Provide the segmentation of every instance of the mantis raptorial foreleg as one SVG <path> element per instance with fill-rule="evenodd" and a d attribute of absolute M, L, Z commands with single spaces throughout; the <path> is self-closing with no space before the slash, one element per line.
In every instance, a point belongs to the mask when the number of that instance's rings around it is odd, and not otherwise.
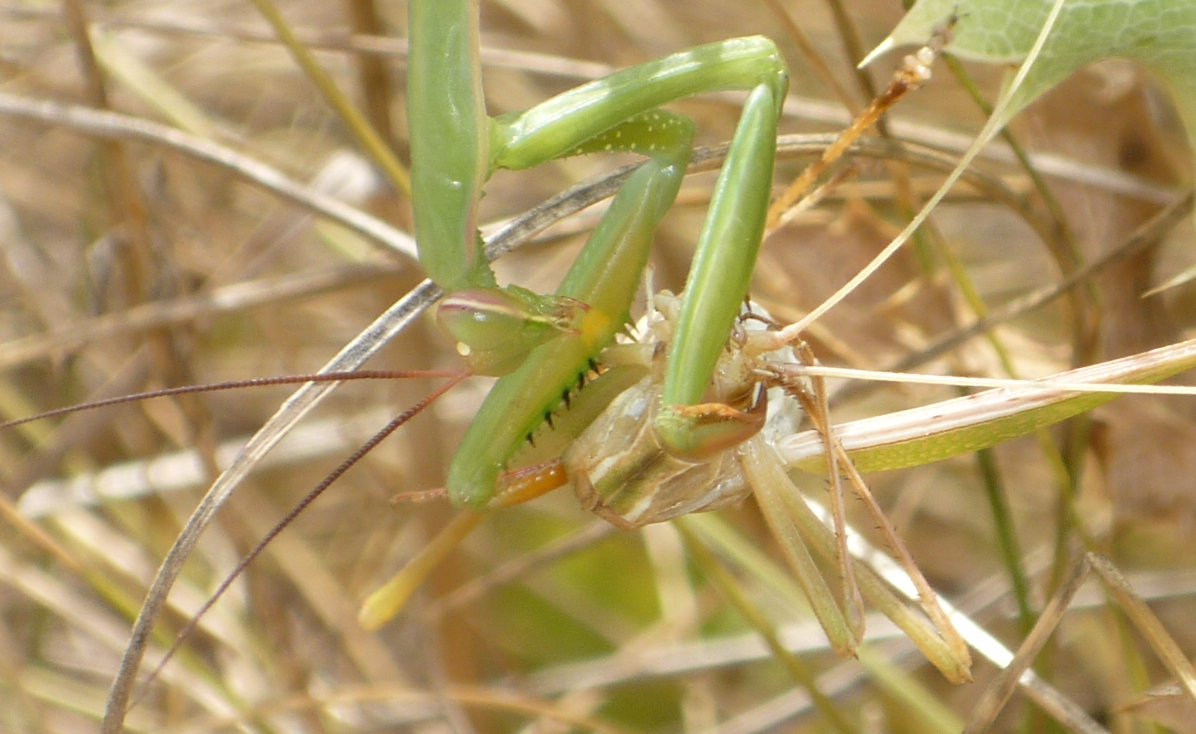
<path fill-rule="evenodd" d="M 689 276 L 663 380 L 662 406 L 652 423 L 664 449 L 681 458 L 698 459 L 740 443 L 763 425 L 759 417 L 720 403 L 702 402 L 716 363 L 747 290 L 764 229 L 772 179 L 777 116 L 787 85 L 786 71 L 771 40 L 747 37 L 711 44 L 635 67 L 567 92 L 528 111 L 491 119 L 488 139 L 480 140 L 479 86 L 470 38 L 449 33 L 453 46 L 440 49 L 439 29 L 463 22 L 464 3 L 447 3 L 433 11 L 414 3 L 412 25 L 433 24 L 431 58 L 469 59 L 476 73 L 454 80 L 453 114 L 439 109 L 434 121 L 422 120 L 437 152 L 453 148 L 446 131 L 467 140 L 464 157 L 442 165 L 419 135 L 413 135 L 413 177 L 417 199 L 432 201 L 417 220 L 417 236 L 432 276 L 449 288 L 468 287 L 441 303 L 441 320 L 461 343 L 460 350 L 477 370 L 508 374 L 495 386 L 469 428 L 450 469 L 446 488 L 454 502 L 480 508 L 495 494 L 497 478 L 516 449 L 589 371 L 592 361 L 623 324 L 647 256 L 652 231 L 676 195 L 687 157 L 692 126 L 683 118 L 656 109 L 657 105 L 691 94 L 733 87 L 751 90 L 714 191 Z M 520 289 L 498 289 L 473 233 L 473 210 L 458 202 L 496 168 L 526 168 L 557 156 L 603 150 L 629 150 L 652 158 L 628 180 L 553 297 L 539 297 Z M 933 48 L 908 59 L 890 89 L 823 159 L 822 165 L 834 160 L 887 106 L 926 79 Z M 443 79 L 437 74 L 437 84 L 423 78 L 411 96 L 413 119 L 422 107 L 444 104 L 428 97 Z M 420 78 L 428 74 L 422 52 L 412 55 L 412 74 Z M 484 155 L 490 163 L 484 170 L 475 158 Z M 444 257 L 463 248 L 462 256 Z"/>
<path fill-rule="evenodd" d="M 453 502 L 481 508 L 496 492 L 496 479 L 513 453 L 589 370 L 592 362 L 623 325 L 645 264 L 653 230 L 674 200 L 688 161 L 693 126 L 687 119 L 657 109 L 661 104 L 696 93 L 735 88 L 750 90 L 699 244 L 694 273 L 721 272 L 726 280 L 717 294 L 691 289 L 687 318 L 714 336 L 678 347 L 684 360 L 699 362 L 686 376 L 670 375 L 670 404 L 697 402 L 740 301 L 745 294 L 762 233 L 771 183 L 777 119 L 788 76 L 773 43 L 765 38 L 743 38 L 711 44 L 623 71 L 570 91 L 522 113 L 486 118 L 482 101 L 474 2 L 424 0 L 411 3 L 412 46 L 409 93 L 417 238 L 421 259 L 434 279 L 453 294 L 441 305 L 441 320 L 463 346 L 459 349 L 477 371 L 507 375 L 494 387 L 459 448 L 446 483 Z M 476 231 L 476 207 L 484 181 L 496 168 L 523 169 L 560 156 L 606 150 L 634 151 L 651 158 L 628 180 L 554 296 L 538 296 L 520 288 L 500 289 L 482 253 Z"/>

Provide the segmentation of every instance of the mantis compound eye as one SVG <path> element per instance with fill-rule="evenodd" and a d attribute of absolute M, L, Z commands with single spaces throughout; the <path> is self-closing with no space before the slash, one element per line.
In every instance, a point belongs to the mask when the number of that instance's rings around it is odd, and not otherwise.
<path fill-rule="evenodd" d="M 456 292 L 445 297 L 439 305 L 437 315 L 442 327 L 457 340 L 459 352 L 476 374 L 499 376 L 513 371 L 521 365 L 533 349 L 559 336 L 576 334 L 581 316 L 590 308 L 586 304 L 571 298 L 556 296 L 541 296 L 513 285 L 507 288 L 474 288 Z"/>

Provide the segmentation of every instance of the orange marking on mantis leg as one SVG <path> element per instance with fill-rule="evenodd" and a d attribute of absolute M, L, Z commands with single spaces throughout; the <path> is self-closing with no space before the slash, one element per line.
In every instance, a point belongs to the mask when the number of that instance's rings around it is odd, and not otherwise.
<path fill-rule="evenodd" d="M 578 330 L 582 340 L 592 343 L 606 339 L 605 335 L 609 333 L 611 317 L 599 309 L 590 307 L 580 318 L 578 324 Z"/>
<path fill-rule="evenodd" d="M 500 485 L 497 495 L 491 504 L 491 508 L 509 507 L 530 501 L 567 484 L 569 479 L 563 463 L 560 458 L 505 474 L 500 480 Z"/>

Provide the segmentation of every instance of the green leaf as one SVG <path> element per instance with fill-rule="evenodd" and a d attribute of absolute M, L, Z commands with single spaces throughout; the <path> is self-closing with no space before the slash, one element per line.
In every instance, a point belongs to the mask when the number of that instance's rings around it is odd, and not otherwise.
<path fill-rule="evenodd" d="M 1139 61 L 1170 90 L 1192 141 L 1196 141 L 1196 3 L 1191 0 L 1062 0 L 1062 9 L 1022 85 L 1013 94 L 999 121 L 1002 126 L 1015 114 L 1080 67 L 1102 59 L 1117 57 Z M 868 60 L 899 46 L 924 44 L 952 15 L 958 18 L 948 50 L 962 58 L 995 63 L 1019 64 L 1025 61 L 1056 3 L 1049 0 L 919 0 Z"/>

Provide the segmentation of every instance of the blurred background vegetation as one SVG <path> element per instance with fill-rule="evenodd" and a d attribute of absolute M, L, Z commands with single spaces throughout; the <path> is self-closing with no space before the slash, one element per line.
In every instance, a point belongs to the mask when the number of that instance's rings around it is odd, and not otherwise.
<path fill-rule="evenodd" d="M 481 379 L 460 386 L 372 453 L 291 525 L 215 607 L 127 721 L 131 731 L 514 731 L 528 728 L 742 733 L 825 730 L 786 668 L 772 659 L 666 526 L 623 534 L 584 514 L 567 491 L 493 517 L 438 571 L 402 617 L 375 635 L 356 626 L 356 604 L 427 541 L 453 512 L 444 501 L 391 504 L 396 493 L 437 488 L 460 435 L 488 384 Z M 0 136 L 0 410 L 6 418 L 154 387 L 314 371 L 423 276 L 418 267 L 218 166 L 162 145 L 135 141 L 114 121 L 108 140 L 82 134 L 70 120 L 15 117 L 5 101 Z M 257 429 L 287 395 L 287 388 L 262 388 L 97 411 L 4 431 L 0 443 L 6 522 L 0 534 L 0 732 L 93 731 L 146 584 L 232 445 Z M 1167 100 L 1135 66 L 1108 61 L 1079 73 L 1021 116 L 1013 127 L 1057 201 L 1053 211 L 1002 143 L 977 168 L 1011 192 L 1005 202 L 974 186 L 959 186 L 922 237 L 808 334 L 822 362 L 884 369 L 975 319 L 960 282 L 969 281 L 992 309 L 1130 242 L 1132 233 L 1185 192 L 1190 154 Z M 1015 536 L 1034 606 L 1046 599 L 1078 536 L 1109 555 L 1145 595 L 1184 650 L 1195 650 L 1196 429 L 1191 400 L 1125 399 L 1047 437 L 1011 441 L 986 458 L 968 457 L 870 479 L 933 585 L 1015 649 L 1023 637 L 1001 542 Z M 0 2 L 0 95 L 104 108 L 220 143 L 410 231 L 409 200 L 389 188 L 250 3 L 215 0 L 53 4 Z M 896 0 L 781 0 L 801 39 L 764 0 L 487 0 L 480 5 L 489 111 L 516 111 L 601 73 L 709 41 L 760 33 L 777 40 L 793 72 L 783 133 L 837 132 L 869 98 L 853 60 L 880 41 L 903 13 Z M 995 329 L 1022 376 L 1037 376 L 1178 341 L 1195 324 L 1191 287 L 1141 297 L 1192 261 L 1193 225 L 1188 215 L 1064 297 Z M 188 564 L 158 631 L 165 644 L 253 544 L 366 435 L 431 389 L 428 382 L 347 385 L 309 419 L 304 433 L 234 494 Z M 785 321 L 810 311 L 886 244 L 944 173 L 860 157 L 839 187 L 766 243 L 752 296 Z M 978 661 L 975 684 L 953 687 L 892 634 L 874 645 L 869 666 L 834 658 L 803 608 L 745 574 L 744 593 L 791 639 L 860 732 L 953 730 L 995 671 Z M 279 3 L 279 8 L 316 57 L 405 160 L 405 2 Z M 1166 675 L 1095 586 L 1057 631 L 1039 672 L 1114 731 L 1137 730 L 1144 720 L 1123 708 Z M 890 135 L 959 155 L 986 117 L 943 64 L 929 86 L 904 100 L 888 121 Z M 496 223 L 630 159 L 586 157 L 496 176 L 486 190 L 482 221 Z M 653 258 L 656 288 L 680 288 L 714 176 L 692 175 L 658 236 Z M 549 291 L 593 219 L 570 219 L 500 263 L 502 277 Z M 399 368 L 455 367 L 454 349 L 429 320 L 401 335 L 372 365 Z M 952 397 L 954 390 L 887 388 L 834 405 L 838 421 Z M 735 95 L 678 102 L 698 123 L 703 146 L 728 140 L 738 115 Z M 975 339 L 922 367 L 935 372 L 1006 376 L 990 341 Z M 775 557 L 774 544 L 751 502 L 721 519 L 751 546 Z M 996 727 L 1036 731 L 1047 723 L 1016 695 Z M 965 67 L 987 100 L 998 94 L 1001 69 Z M 1003 496 L 1014 533 L 995 531 L 991 494 Z M 780 160 L 777 183 L 792 179 L 810 157 Z M 883 88 L 897 55 L 861 74 Z M 821 495 L 825 479 L 805 477 L 805 489 Z"/>

